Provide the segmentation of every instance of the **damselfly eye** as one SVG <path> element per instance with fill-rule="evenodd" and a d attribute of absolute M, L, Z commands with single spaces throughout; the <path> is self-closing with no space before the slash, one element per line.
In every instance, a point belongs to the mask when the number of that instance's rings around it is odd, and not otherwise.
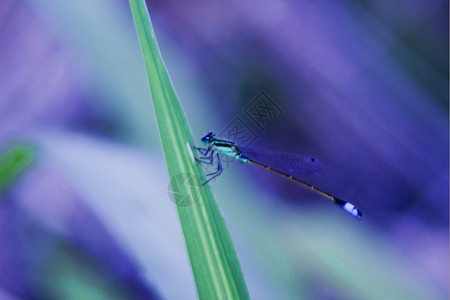
<path fill-rule="evenodd" d="M 213 132 L 209 132 L 209 133 L 202 137 L 201 141 L 204 143 L 208 143 L 215 137 L 215 133 Z"/>

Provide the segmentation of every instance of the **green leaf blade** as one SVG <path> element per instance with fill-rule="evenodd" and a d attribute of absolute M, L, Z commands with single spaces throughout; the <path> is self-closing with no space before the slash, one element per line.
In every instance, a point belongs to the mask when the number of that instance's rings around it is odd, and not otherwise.
<path fill-rule="evenodd" d="M 237 256 L 229 233 L 219 209 L 208 185 L 201 185 L 205 178 L 201 169 L 195 162 L 194 157 L 196 153 L 191 151 L 194 144 L 187 121 L 163 61 L 151 23 L 144 0 L 130 0 L 131 9 L 145 62 L 164 153 L 173 189 L 179 217 L 182 227 L 199 297 L 203 299 L 248 299 L 249 295 Z M 174 180 L 185 175 L 181 181 Z M 185 204 L 186 199 L 190 199 L 191 203 Z"/>

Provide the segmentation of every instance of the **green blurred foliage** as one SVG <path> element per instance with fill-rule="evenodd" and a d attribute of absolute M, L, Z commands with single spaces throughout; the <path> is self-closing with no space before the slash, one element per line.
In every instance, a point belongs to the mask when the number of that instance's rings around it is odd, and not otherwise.
<path fill-rule="evenodd" d="M 19 145 L 14 146 L 10 146 L 5 153 L 0 155 L 0 193 L 3 193 L 13 182 L 25 169 L 25 168 L 31 164 L 34 158 L 34 150 L 30 147 Z"/>

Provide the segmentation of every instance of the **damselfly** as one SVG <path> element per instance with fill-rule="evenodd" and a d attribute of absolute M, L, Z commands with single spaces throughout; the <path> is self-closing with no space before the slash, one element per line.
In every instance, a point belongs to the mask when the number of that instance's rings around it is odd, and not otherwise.
<path fill-rule="evenodd" d="M 213 172 L 207 174 L 207 180 L 205 184 L 218 176 L 222 173 L 223 169 L 219 154 L 223 154 L 245 163 L 251 164 L 284 177 L 311 190 L 328 199 L 356 218 L 362 218 L 363 214 L 356 206 L 348 202 L 338 198 L 298 178 L 299 175 L 311 174 L 320 171 L 320 164 L 315 158 L 297 154 L 269 152 L 249 148 L 241 149 L 235 142 L 216 138 L 215 132 L 210 132 L 202 137 L 201 141 L 207 147 L 203 148 L 196 148 L 201 155 L 197 160 L 201 163 L 211 165 L 217 164 L 217 169 Z"/>

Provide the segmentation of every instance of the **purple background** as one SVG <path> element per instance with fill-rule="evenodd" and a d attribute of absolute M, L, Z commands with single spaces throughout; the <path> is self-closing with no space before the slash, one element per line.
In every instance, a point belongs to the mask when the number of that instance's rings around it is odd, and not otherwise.
<path fill-rule="evenodd" d="M 239 164 L 230 164 L 212 187 L 232 234 L 252 298 L 296 297 L 310 299 L 413 298 L 446 299 L 448 295 L 449 136 L 448 109 L 448 1 L 188 1 L 165 1 L 147 1 L 162 53 L 196 138 L 211 130 L 222 132 L 237 117 L 242 118 L 257 137 L 253 145 L 266 149 L 312 155 L 319 159 L 324 169 L 308 181 L 358 206 L 366 214 L 363 222 L 356 222 L 316 195 L 282 179 Z M 175 208 L 167 196 L 167 177 L 143 62 L 127 1 L 4 1 L 0 2 L 0 146 L 3 154 L 11 144 L 30 144 L 36 151 L 36 161 L 0 197 L 0 296 L 31 299 L 90 298 L 118 299 L 195 298 L 195 289 Z M 285 112 L 260 129 L 244 114 L 244 109 L 262 89 Z"/>

